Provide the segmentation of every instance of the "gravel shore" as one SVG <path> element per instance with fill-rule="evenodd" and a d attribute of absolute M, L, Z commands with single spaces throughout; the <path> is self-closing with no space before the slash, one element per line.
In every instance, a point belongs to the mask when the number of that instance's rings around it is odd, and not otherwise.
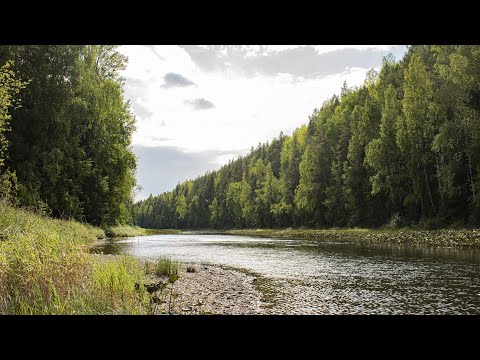
<path fill-rule="evenodd" d="M 255 288 L 254 283 L 256 278 L 238 271 L 229 270 L 216 266 L 194 263 L 183 263 L 179 279 L 174 283 L 173 294 L 177 294 L 171 314 L 191 314 L 195 315 L 208 314 L 226 314 L 230 315 L 263 314 L 261 295 Z M 170 290 L 171 284 L 161 294 L 156 305 L 155 314 L 161 314 L 168 313 Z M 149 280 L 154 283 L 163 279 L 150 275 Z M 190 271 L 186 272 L 188 267 Z"/>

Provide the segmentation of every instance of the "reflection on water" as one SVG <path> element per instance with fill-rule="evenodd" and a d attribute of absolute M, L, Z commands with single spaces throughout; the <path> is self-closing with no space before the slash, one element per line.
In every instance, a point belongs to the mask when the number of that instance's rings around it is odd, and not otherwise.
<path fill-rule="evenodd" d="M 313 240 L 290 240 L 221 235 L 157 235 L 110 240 L 93 251 L 111 254 L 127 253 L 141 257 L 171 256 L 181 261 L 210 263 L 246 269 L 258 275 L 260 287 L 271 303 L 267 311 L 273 313 L 308 314 L 480 314 L 480 252 L 472 250 L 434 249 L 391 245 L 364 245 L 341 242 L 320 242 Z"/>

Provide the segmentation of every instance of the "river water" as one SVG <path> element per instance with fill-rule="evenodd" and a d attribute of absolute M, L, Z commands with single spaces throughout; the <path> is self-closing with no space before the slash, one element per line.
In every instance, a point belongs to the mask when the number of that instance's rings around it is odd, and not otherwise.
<path fill-rule="evenodd" d="M 293 240 L 224 235 L 183 234 L 179 235 L 156 235 L 110 240 L 93 251 L 109 254 L 125 253 L 140 257 L 153 258 L 164 255 L 186 262 L 197 262 L 243 269 L 258 277 L 257 285 L 266 302 L 264 306 L 266 313 L 291 314 L 480 314 L 480 250 L 433 249 L 418 247 L 404 247 L 393 245 L 363 245 L 345 242 L 321 242 L 314 240 Z"/>

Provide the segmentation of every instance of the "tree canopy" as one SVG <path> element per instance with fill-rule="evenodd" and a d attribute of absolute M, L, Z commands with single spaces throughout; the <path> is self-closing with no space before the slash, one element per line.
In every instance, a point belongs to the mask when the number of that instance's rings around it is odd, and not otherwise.
<path fill-rule="evenodd" d="M 138 202 L 135 207 L 135 222 L 142 226 L 152 228 L 223 228 L 307 226 L 311 227 L 380 226 L 388 223 L 405 226 L 420 224 L 431 228 L 449 224 L 480 225 L 480 46 L 464 45 L 416 45 L 411 47 L 398 63 L 390 56 L 385 57 L 380 72 L 370 71 L 363 85 L 356 88 L 342 87 L 340 96 L 334 95 L 310 116 L 308 123 L 298 129 L 290 136 L 281 135 L 269 143 L 261 144 L 247 155 L 231 161 L 220 169 L 180 184 L 173 190 Z"/>
<path fill-rule="evenodd" d="M 72 218 L 100 225 L 130 222 L 135 177 L 136 159 L 130 148 L 131 136 L 134 130 L 135 119 L 123 97 L 123 81 L 119 72 L 125 68 L 127 59 L 111 45 L 35 45 L 7 46 L 0 46 L 0 64 L 5 64 L 0 75 L 0 139 L 4 147 L 0 160 L 1 171 L 10 171 L 16 175 L 16 201 L 19 205 L 43 209 L 57 217 Z M 22 107 L 9 106 L 8 118 L 5 117 L 6 94 L 17 93 L 17 100 Z M 23 89 L 19 92 L 3 79 L 14 76 L 23 82 Z M 9 122 L 9 132 L 4 132 L 6 118 Z"/>

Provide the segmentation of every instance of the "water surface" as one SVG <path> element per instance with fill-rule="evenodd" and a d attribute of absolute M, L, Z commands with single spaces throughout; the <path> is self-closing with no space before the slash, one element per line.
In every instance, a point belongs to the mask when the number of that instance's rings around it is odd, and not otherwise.
<path fill-rule="evenodd" d="M 420 247 L 405 247 L 394 245 L 364 245 L 342 242 L 320 242 L 316 240 L 293 240 L 250 237 L 246 236 L 181 234 L 183 235 L 156 235 L 110 240 L 94 250 L 112 254 L 127 253 L 138 257 L 153 258 L 164 255 L 186 262 L 200 262 L 244 269 L 258 275 L 258 285 L 268 303 L 265 308 L 268 313 L 305 314 L 480 314 L 480 250 L 431 249 Z"/>

